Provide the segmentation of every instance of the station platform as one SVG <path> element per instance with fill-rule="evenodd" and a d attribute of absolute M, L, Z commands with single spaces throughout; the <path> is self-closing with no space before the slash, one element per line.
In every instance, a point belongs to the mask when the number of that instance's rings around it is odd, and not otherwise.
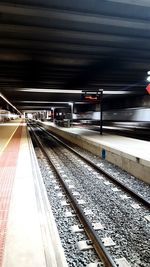
<path fill-rule="evenodd" d="M 68 267 L 64 254 L 55 222 L 42 179 L 34 152 L 34 151 L 27 129 L 26 124 L 21 120 L 0 124 L 0 267 L 60 267 Z"/>
<path fill-rule="evenodd" d="M 18 125 L 21 121 L 21 119 L 17 119 L 19 120 L 14 120 L 10 122 L 6 123 L 0 123 L 0 154 L 1 154 L 3 150 L 4 150 L 11 138 L 15 132 L 18 126 Z M 7 126 L 7 131 L 6 128 L 6 124 Z"/>
<path fill-rule="evenodd" d="M 102 136 L 98 133 L 94 131 L 86 129 L 82 127 L 72 127 L 68 128 L 60 127 L 56 126 L 53 122 L 39 122 L 47 129 L 48 129 L 54 133 L 86 150 L 87 150 L 98 156 L 102 157 L 104 154 L 105 159 L 110 162 L 118 166 L 124 170 L 145 182 L 150 184 L 150 142 L 131 138 L 116 135 L 108 134 L 103 134 Z"/>

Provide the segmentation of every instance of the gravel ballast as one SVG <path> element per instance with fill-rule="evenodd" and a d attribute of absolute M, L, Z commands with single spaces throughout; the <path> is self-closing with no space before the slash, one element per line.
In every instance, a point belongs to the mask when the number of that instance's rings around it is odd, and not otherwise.
<path fill-rule="evenodd" d="M 49 149 L 49 154 L 54 156 L 72 185 L 74 185 L 76 191 L 81 195 L 77 198 L 83 199 L 85 203 L 82 208 L 91 210 L 92 214 L 88 215 L 90 222 L 100 222 L 104 226 L 103 230 L 98 231 L 100 238 L 111 237 L 115 244 L 114 246 L 110 246 L 108 249 L 111 254 L 115 258 L 125 257 L 131 266 L 149 266 L 150 262 L 149 263 L 150 256 L 148 250 L 149 223 L 145 216 L 149 215 L 149 211 L 142 205 L 128 195 L 102 175 L 99 174 L 86 164 L 84 163 L 66 149 L 57 144 L 56 141 L 51 140 L 50 144 L 53 149 Z M 63 239 L 63 246 L 66 246 L 69 238 L 69 245 L 75 252 L 76 242 L 76 237 L 75 239 L 73 248 L 71 243 L 72 238 L 69 234 L 68 227 L 66 221 L 68 221 L 70 226 L 70 221 L 75 219 L 74 217 L 70 219 L 63 218 L 64 214 L 58 200 L 56 202 L 55 196 L 51 197 L 54 193 L 54 184 L 50 185 L 49 170 L 44 167 L 41 159 L 39 159 L 41 169 L 46 188 L 49 188 L 48 194 L 52 206 L 55 211 L 56 220 L 60 229 L 60 235 L 64 236 Z M 146 198 L 149 199 L 148 186 L 134 177 L 131 177 L 130 175 L 111 164 L 102 160 L 88 152 L 82 150 L 78 148 L 78 150 L 97 164 L 98 163 L 108 172 L 110 172 L 123 182 L 130 181 L 129 185 L 138 191 L 140 187 L 140 194 L 142 189 Z M 79 260 L 76 264 L 77 258 L 73 257 L 73 265 L 69 266 L 86 266 L 87 263 L 96 259 L 96 256 L 91 255 L 85 256 L 84 264 L 80 262 L 83 257 L 81 251 L 80 253 Z M 87 238 L 80 233 L 76 235 L 78 240 Z M 66 251 L 69 255 L 69 250 L 67 247 Z M 66 238 L 66 232 L 70 236 Z M 63 226 L 64 231 L 60 228 Z"/>

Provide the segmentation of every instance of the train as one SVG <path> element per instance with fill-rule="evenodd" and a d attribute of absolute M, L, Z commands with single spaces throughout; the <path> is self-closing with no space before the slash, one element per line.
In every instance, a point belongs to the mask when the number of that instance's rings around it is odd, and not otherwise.
<path fill-rule="evenodd" d="M 150 108 L 146 108 L 140 107 L 142 108 L 133 108 L 115 109 L 111 110 L 103 111 L 103 120 L 105 123 L 118 122 L 132 122 L 145 123 L 150 124 Z M 100 112 L 96 111 L 90 111 L 86 112 L 77 114 L 74 114 L 74 119 L 83 123 L 95 124 L 96 123 L 100 120 Z"/>
<path fill-rule="evenodd" d="M 140 107 L 136 107 L 138 108 L 131 108 L 117 109 L 107 110 L 103 111 L 103 125 L 109 126 L 125 126 L 129 125 L 129 127 L 135 126 L 144 127 L 150 127 L 150 108 Z M 79 124 L 99 125 L 100 117 L 100 112 L 98 111 L 86 111 L 88 112 L 83 112 L 73 113 L 72 119 L 74 125 Z M 40 116 L 41 121 L 42 120 L 46 120 L 46 116 L 44 119 L 44 115 L 43 112 Z M 63 121 L 62 120 L 64 119 L 57 116 L 54 119 Z"/>
<path fill-rule="evenodd" d="M 150 122 L 150 108 L 127 108 L 123 109 L 119 109 L 106 111 L 103 112 L 103 120 L 106 121 L 126 121 L 143 122 Z M 99 112 L 98 114 L 94 112 L 92 116 L 92 120 L 98 120 L 99 118 Z"/>

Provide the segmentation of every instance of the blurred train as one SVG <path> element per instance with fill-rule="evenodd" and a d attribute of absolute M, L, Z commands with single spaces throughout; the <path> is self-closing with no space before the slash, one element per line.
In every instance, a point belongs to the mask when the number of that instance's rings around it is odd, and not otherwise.
<path fill-rule="evenodd" d="M 103 111 L 103 130 L 108 132 L 112 132 L 116 134 L 120 134 L 131 137 L 135 138 L 139 138 L 145 140 L 150 140 L 150 108 L 138 107 L 140 108 L 133 108 L 115 109 L 107 111 Z M 99 131 L 100 119 L 100 112 L 86 112 L 88 113 L 75 114 L 74 119 L 75 117 L 74 124 L 74 125 L 78 124 L 87 125 L 85 126 L 92 130 Z"/>
<path fill-rule="evenodd" d="M 18 115 L 10 112 L 10 111 L 2 109 L 0 109 L 0 123 L 9 122 L 11 120 L 17 119 L 18 117 Z"/>
<path fill-rule="evenodd" d="M 106 121 L 127 121 L 146 122 L 150 122 L 150 108 L 128 108 L 124 109 L 120 109 L 105 111 L 103 113 L 103 120 Z M 93 121 L 94 120 L 98 119 L 98 114 L 96 114 L 94 113 L 92 117 Z"/>
<path fill-rule="evenodd" d="M 130 122 L 145 123 L 150 124 L 150 108 L 145 108 L 139 107 L 141 108 L 130 108 L 120 109 L 116 109 L 105 111 L 103 111 L 103 121 L 108 124 L 112 122 Z M 89 111 L 84 113 L 78 114 L 74 114 L 74 119 L 83 123 L 95 124 L 95 123 L 99 122 L 100 118 L 100 112 L 95 112 Z"/>

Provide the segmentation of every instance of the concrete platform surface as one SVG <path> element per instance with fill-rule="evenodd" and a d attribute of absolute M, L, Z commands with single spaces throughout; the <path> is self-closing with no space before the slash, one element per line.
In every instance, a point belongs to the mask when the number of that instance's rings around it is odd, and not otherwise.
<path fill-rule="evenodd" d="M 2 152 L 0 158 L 0 267 L 47 267 L 67 267 L 66 261 L 59 237 L 55 222 L 47 196 L 44 184 L 38 168 L 37 162 L 30 139 L 27 135 L 26 127 L 26 123 L 18 123 L 18 127 L 14 135 L 10 141 Z M 8 133 L 12 134 L 13 130 L 11 129 Z M 5 131 L 10 128 L 5 127 Z"/>
<path fill-rule="evenodd" d="M 53 123 L 49 122 L 41 122 L 47 129 L 49 128 L 52 132 L 56 133 L 67 140 L 72 142 L 100 157 L 102 156 L 102 151 L 105 150 L 106 160 L 120 167 L 136 177 L 150 184 L 150 142 L 131 138 L 116 135 L 108 134 L 103 134 L 102 136 L 94 131 L 82 128 L 73 127 L 67 128 L 57 126 Z"/>

